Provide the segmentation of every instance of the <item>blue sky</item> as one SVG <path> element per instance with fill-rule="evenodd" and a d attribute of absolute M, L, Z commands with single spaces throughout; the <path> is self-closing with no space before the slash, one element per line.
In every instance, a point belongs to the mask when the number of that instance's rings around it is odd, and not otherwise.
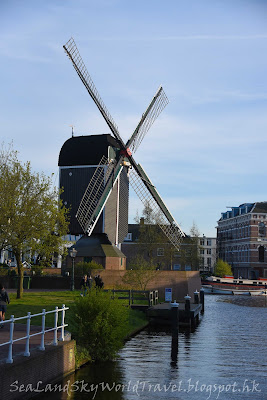
<path fill-rule="evenodd" d="M 267 1 L 249 0 L 165 0 L 137 0 L 133 2 L 125 0 L 52 0 L 40 1 L 0 0 L 0 48 L 1 70 L 0 111 L 1 142 L 14 144 L 22 160 L 30 160 L 33 170 L 55 175 L 55 183 L 58 178 L 58 156 L 61 146 L 71 135 L 70 125 L 74 125 L 75 135 L 108 133 L 109 130 L 76 74 L 62 47 L 70 37 L 74 38 L 89 72 L 101 96 L 119 128 L 121 135 L 126 141 L 135 128 L 141 116 L 160 84 L 162 84 L 170 102 L 150 130 L 135 155 L 136 161 L 141 163 L 179 224 L 188 233 L 192 224 L 196 224 L 201 234 L 216 236 L 216 222 L 227 206 L 237 206 L 243 202 L 266 201 L 267 97 Z M 130 203 L 130 221 L 142 206 L 133 194 Z"/>

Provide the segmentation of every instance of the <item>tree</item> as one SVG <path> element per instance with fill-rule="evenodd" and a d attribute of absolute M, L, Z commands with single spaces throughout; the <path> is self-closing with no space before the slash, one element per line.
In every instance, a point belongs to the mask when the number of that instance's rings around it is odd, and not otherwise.
<path fill-rule="evenodd" d="M 52 179 L 42 174 L 32 172 L 30 162 L 22 163 L 18 160 L 18 155 L 11 145 L 6 150 L 3 145 L 0 151 L 0 213 L 1 217 L 0 226 L 0 250 L 11 248 L 16 258 L 19 277 L 19 283 L 17 293 L 17 298 L 21 298 L 23 293 L 23 270 L 22 260 L 26 258 L 30 260 L 33 255 L 38 254 L 39 259 L 50 263 L 51 266 L 54 252 L 64 254 L 64 249 L 62 236 L 66 234 L 68 225 L 67 216 L 68 210 L 64 207 L 59 199 L 59 193 L 57 189 L 52 186 Z"/>
<path fill-rule="evenodd" d="M 222 276 L 228 275 L 232 276 L 232 270 L 230 265 L 226 262 L 219 258 L 215 266 L 214 273 L 215 276 L 224 277 Z"/>
<path fill-rule="evenodd" d="M 131 269 L 126 271 L 126 272 L 122 278 L 122 281 L 127 284 L 136 289 L 146 290 L 148 283 L 155 277 L 158 272 L 155 265 L 150 265 L 150 263 L 144 259 L 143 255 L 137 254 L 135 258 L 131 262 L 130 267 Z"/>
<path fill-rule="evenodd" d="M 92 274 L 94 270 L 99 270 L 103 269 L 103 266 L 93 260 L 89 262 L 87 262 L 83 261 L 79 262 L 75 265 L 75 275 L 77 276 L 81 276 L 85 274 L 91 275 Z"/>
<path fill-rule="evenodd" d="M 200 247 L 199 242 L 200 232 L 194 222 L 190 230 L 190 235 L 184 238 L 180 249 L 180 261 L 181 265 L 188 265 L 194 270 L 198 270 L 200 265 L 201 260 L 200 255 Z"/>
<path fill-rule="evenodd" d="M 148 201 L 143 210 L 143 216 L 140 223 L 139 217 L 136 217 L 136 223 L 139 224 L 139 232 L 138 243 L 140 246 L 140 252 L 142 256 L 143 260 L 148 260 L 149 266 L 152 267 L 156 264 L 155 253 L 156 255 L 156 250 L 159 246 L 160 243 L 166 243 L 168 240 L 159 227 L 156 223 L 156 217 L 153 212 L 152 208 L 150 206 Z"/>

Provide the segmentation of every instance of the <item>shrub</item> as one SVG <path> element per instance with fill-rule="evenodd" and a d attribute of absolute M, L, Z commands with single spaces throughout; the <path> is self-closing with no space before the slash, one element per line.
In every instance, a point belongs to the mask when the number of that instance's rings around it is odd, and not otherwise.
<path fill-rule="evenodd" d="M 95 361 L 104 361 L 113 359 L 122 345 L 127 332 L 129 310 L 121 304 L 118 299 L 112 300 L 109 294 L 93 287 L 86 296 L 78 298 L 72 306 L 70 312 L 71 316 L 70 321 L 70 328 L 72 333 L 78 344 L 88 349 L 91 358 Z"/>

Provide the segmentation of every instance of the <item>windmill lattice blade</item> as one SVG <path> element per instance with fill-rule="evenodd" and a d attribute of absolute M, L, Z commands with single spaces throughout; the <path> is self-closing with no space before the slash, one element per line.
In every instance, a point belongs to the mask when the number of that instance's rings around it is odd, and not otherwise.
<path fill-rule="evenodd" d="M 97 207 L 99 206 L 99 202 L 104 191 L 105 185 L 114 169 L 114 162 L 109 162 L 107 158 L 103 156 L 94 173 L 86 189 L 76 214 L 76 217 L 82 228 L 85 233 L 90 229 L 90 225 L 95 225 L 96 221 L 92 221 L 92 218 L 95 212 Z"/>
<path fill-rule="evenodd" d="M 168 99 L 162 87 L 160 87 L 151 102 L 145 113 L 143 114 L 141 119 L 129 142 L 129 146 L 132 152 L 136 151 L 143 139 L 146 134 L 156 119 L 168 103 Z"/>
<path fill-rule="evenodd" d="M 87 90 L 97 106 L 108 125 L 114 135 L 119 142 L 123 144 L 122 140 L 119 133 L 118 128 L 100 96 L 98 92 L 90 75 L 89 74 L 80 54 L 75 42 L 72 37 L 63 47 L 65 51 L 70 59 L 76 71 Z"/>
<path fill-rule="evenodd" d="M 157 201 L 152 194 L 148 189 L 141 178 L 135 170 L 133 169 L 130 174 L 130 183 L 137 195 L 144 205 L 144 206 L 149 205 L 152 211 L 152 217 L 162 230 L 170 241 L 175 247 L 178 251 L 180 246 L 181 238 L 185 236 L 182 230 L 174 220 L 171 223 L 160 207 Z"/>

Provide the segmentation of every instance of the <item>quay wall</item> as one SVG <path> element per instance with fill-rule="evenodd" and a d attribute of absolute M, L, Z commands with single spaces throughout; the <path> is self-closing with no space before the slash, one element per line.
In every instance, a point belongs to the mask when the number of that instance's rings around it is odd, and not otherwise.
<path fill-rule="evenodd" d="M 149 282 L 147 286 L 147 290 L 158 289 L 160 298 L 164 299 L 165 293 L 165 288 L 172 288 L 172 296 L 173 300 L 180 301 L 188 294 L 193 298 L 196 290 L 200 291 L 201 285 L 201 280 L 198 271 L 157 271 L 153 279 Z M 123 275 L 128 271 L 118 271 L 100 270 L 99 273 L 103 280 L 105 288 L 118 288 L 124 285 L 122 279 Z"/>
<path fill-rule="evenodd" d="M 200 290 L 201 286 L 201 280 L 198 271 L 168 271 L 164 270 L 162 271 L 157 271 L 154 278 L 148 283 L 147 289 L 158 289 L 160 298 L 164 298 L 165 288 L 172 288 L 173 300 L 182 300 L 188 293 L 193 299 L 193 294 L 195 290 Z M 30 289 L 62 289 L 69 290 L 71 277 L 55 276 L 35 276 L 31 278 Z M 94 271 L 93 275 L 100 274 L 104 282 L 105 288 L 115 288 L 115 289 L 126 286 L 122 280 L 123 276 L 128 272 L 124 270 L 102 270 Z M 1 277 L 1 281 L 7 289 L 15 288 L 16 287 L 14 279 L 11 277 L 5 276 L 7 277 Z M 80 285 L 81 277 L 75 277 L 75 288 L 80 290 Z"/>
<path fill-rule="evenodd" d="M 1 377 L 0 384 L 1 399 L 10 400 L 21 399 L 26 400 L 31 398 L 38 394 L 35 390 L 39 388 L 40 390 L 44 389 L 46 384 L 54 384 L 65 376 L 75 371 L 75 341 L 73 340 L 63 342 L 59 342 L 58 346 L 46 346 L 46 350 L 42 351 L 38 349 L 31 350 L 31 354 L 29 358 L 22 355 L 15 356 L 12 364 L 8 364 L 3 361 L 0 364 L 0 373 Z M 49 399 L 49 390 L 45 393 Z"/>

